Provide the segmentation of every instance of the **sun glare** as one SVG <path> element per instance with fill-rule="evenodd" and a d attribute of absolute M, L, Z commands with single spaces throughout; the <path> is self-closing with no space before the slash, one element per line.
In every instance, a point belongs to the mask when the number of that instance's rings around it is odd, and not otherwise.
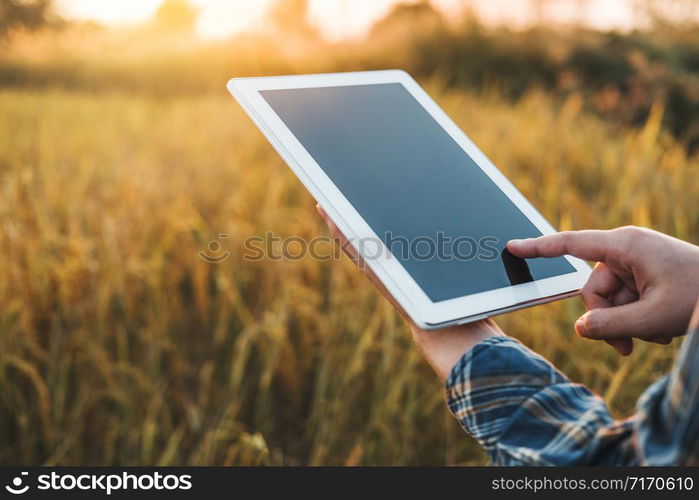
<path fill-rule="evenodd" d="M 386 14 L 392 5 L 400 0 L 309 0 L 309 14 L 311 21 L 328 39 L 339 39 L 363 35 L 375 20 Z M 262 23 L 265 11 L 274 0 L 190 0 L 199 10 L 197 29 L 199 35 L 208 38 L 225 37 L 249 28 L 253 29 Z M 632 0 L 591 0 L 585 3 L 574 0 L 554 0 L 546 3 L 545 15 L 552 20 L 560 22 L 581 22 L 601 29 L 614 28 L 628 29 L 633 26 Z M 120 25 L 143 22 L 150 18 L 163 0 L 57 0 L 58 11 L 68 18 L 92 19 L 105 24 Z M 504 23 L 515 26 L 523 26 L 537 20 L 535 16 L 543 14 L 535 8 L 537 2 L 530 0 L 432 0 L 433 4 L 446 12 L 454 11 L 466 7 L 473 9 L 484 22 L 492 24 Z"/>
<path fill-rule="evenodd" d="M 197 31 L 202 37 L 224 37 L 251 27 L 260 22 L 271 0 L 190 0 L 198 8 Z M 57 0 L 58 12 L 66 17 L 80 19 L 89 19 L 111 25 L 128 25 L 146 21 L 152 16 L 164 0 L 109 0 L 97 2 L 93 0 Z"/>

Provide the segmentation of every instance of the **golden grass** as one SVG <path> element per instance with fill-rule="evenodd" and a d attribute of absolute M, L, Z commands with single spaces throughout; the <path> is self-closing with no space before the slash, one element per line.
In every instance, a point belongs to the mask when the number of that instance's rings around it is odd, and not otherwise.
<path fill-rule="evenodd" d="M 0 372 L 0 464 L 433 464 L 484 463 L 484 453 L 447 415 L 440 385 L 417 354 L 401 321 L 349 262 L 283 261 L 243 261 L 243 238 L 267 232 L 310 237 L 326 231 L 307 193 L 223 89 L 218 93 L 163 98 L 114 92 L 0 90 Z M 680 145 L 659 131 L 660 104 L 642 130 L 615 129 L 583 112 L 575 95 L 562 105 L 535 91 L 511 106 L 495 97 L 443 91 L 434 83 L 430 92 L 550 220 L 561 228 L 608 227 L 632 223 L 650 226 L 695 242 L 699 239 L 697 168 Z M 509 332 L 546 356 L 572 377 L 605 395 L 617 416 L 629 414 L 639 393 L 669 367 L 674 349 L 640 344 L 629 359 L 618 358 L 608 346 L 575 338 L 571 325 L 583 308 L 577 298 L 507 315 L 498 321 Z M 232 235 L 224 245 L 233 255 L 221 264 L 207 264 L 196 255 L 221 232 Z"/>

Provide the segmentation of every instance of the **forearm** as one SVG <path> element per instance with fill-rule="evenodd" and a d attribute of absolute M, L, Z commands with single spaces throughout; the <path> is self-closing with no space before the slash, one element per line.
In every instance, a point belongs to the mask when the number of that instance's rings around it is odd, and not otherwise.
<path fill-rule="evenodd" d="M 672 465 L 699 465 L 699 379 L 697 375 L 699 371 L 699 301 L 697 303 L 688 333 L 683 343 L 670 375 L 658 381 L 649 388 L 639 400 L 636 442 L 641 463 L 645 465 L 667 466 Z"/>
<path fill-rule="evenodd" d="M 464 353 L 453 365 L 445 383 L 448 407 L 465 429 L 483 446 L 495 465 L 699 465 L 699 445 L 696 438 L 699 432 L 699 383 L 696 374 L 699 369 L 699 303 L 693 321 L 671 374 L 657 381 L 640 398 L 636 414 L 627 420 L 615 421 L 600 397 L 582 385 L 573 383 L 549 362 L 514 339 L 501 335 L 490 335 L 471 346 L 457 343 Z M 453 358 L 430 361 L 441 367 L 452 364 Z M 480 335 L 476 333 L 469 338 L 475 342 Z"/>
<path fill-rule="evenodd" d="M 590 465 L 594 464 L 627 465 L 635 463 L 631 443 L 632 427 L 630 421 L 615 422 L 601 398 L 585 387 L 571 382 L 550 363 L 515 340 L 503 335 L 482 340 L 456 362 L 446 382 L 447 403 L 451 411 L 465 429 L 484 447 L 493 463 L 497 465 Z"/>

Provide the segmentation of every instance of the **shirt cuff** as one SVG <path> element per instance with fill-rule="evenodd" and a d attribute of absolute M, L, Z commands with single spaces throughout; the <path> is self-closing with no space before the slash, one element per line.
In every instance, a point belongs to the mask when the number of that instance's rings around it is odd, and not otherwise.
<path fill-rule="evenodd" d="M 550 363 L 511 337 L 499 336 L 489 338 L 479 343 L 461 357 L 452 369 L 445 385 L 448 408 L 465 429 L 470 434 L 488 451 L 492 450 L 514 414 L 524 401 L 544 388 L 553 384 L 566 383 L 570 381 Z"/>

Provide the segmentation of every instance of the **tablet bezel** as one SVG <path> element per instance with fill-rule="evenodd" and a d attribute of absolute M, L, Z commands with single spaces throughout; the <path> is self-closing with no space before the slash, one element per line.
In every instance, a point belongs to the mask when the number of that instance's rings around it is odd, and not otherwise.
<path fill-rule="evenodd" d="M 346 198 L 262 96 L 259 91 L 271 90 L 393 83 L 400 83 L 493 181 L 542 234 L 550 234 L 556 231 L 531 204 L 430 97 L 409 74 L 401 70 L 246 78 L 234 78 L 228 82 L 227 88 L 240 104 L 311 194 L 351 242 L 362 241 L 369 237 L 378 242 L 382 241 L 351 203 Z M 583 261 L 571 256 L 564 256 L 576 270 L 568 274 L 433 303 L 396 257 L 392 259 L 390 253 L 382 242 L 383 250 L 378 257 L 365 260 L 367 264 L 414 322 L 422 328 L 433 329 L 453 324 L 463 323 L 577 294 L 590 275 L 590 266 Z M 363 249 L 353 243 L 360 255 Z"/>

